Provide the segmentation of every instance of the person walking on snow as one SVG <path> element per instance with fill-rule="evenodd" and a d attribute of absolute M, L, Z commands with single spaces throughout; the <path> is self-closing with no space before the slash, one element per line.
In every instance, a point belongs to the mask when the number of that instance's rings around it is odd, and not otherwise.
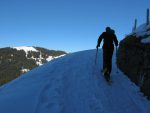
<path fill-rule="evenodd" d="M 108 81 L 110 80 L 110 75 L 112 68 L 112 57 L 114 49 L 114 42 L 116 47 L 118 46 L 118 42 L 117 38 L 115 34 L 115 31 L 110 28 L 111 27 L 106 27 L 106 31 L 104 32 L 99 36 L 96 48 L 97 48 L 97 50 L 100 45 L 102 40 L 103 40 L 103 48 L 102 46 L 103 50 L 103 71 L 105 79 Z"/>

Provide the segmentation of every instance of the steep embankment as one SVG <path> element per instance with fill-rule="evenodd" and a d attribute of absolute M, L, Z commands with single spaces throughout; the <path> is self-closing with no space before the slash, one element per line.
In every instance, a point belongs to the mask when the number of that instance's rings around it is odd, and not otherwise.
<path fill-rule="evenodd" d="M 134 32 L 130 34 L 124 39 L 120 42 L 120 44 L 118 52 L 117 62 L 120 69 L 133 81 L 138 85 L 142 88 L 141 89 L 144 93 L 146 95 L 150 98 L 150 62 L 150 25 L 142 24 L 144 25 L 139 26 Z"/>
<path fill-rule="evenodd" d="M 68 113 L 150 113 L 150 102 L 140 93 L 138 88 L 134 84 L 129 81 L 127 77 L 120 72 L 117 75 L 116 71 L 115 60 L 115 56 L 114 58 L 112 74 L 112 78 L 113 82 L 112 86 L 109 86 L 104 79 L 104 78 L 100 71 L 102 64 L 102 53 L 100 50 L 98 56 L 98 62 L 95 66 L 95 50 L 87 50 L 89 51 L 84 51 L 71 54 L 66 56 L 52 61 L 46 64 L 27 73 L 19 78 L 4 86 L 0 88 L 0 112 L 7 113 Z"/>

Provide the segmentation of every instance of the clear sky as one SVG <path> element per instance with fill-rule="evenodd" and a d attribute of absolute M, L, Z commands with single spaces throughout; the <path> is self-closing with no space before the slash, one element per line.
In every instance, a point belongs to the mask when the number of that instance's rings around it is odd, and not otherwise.
<path fill-rule="evenodd" d="M 146 22 L 146 9 L 150 7 L 150 0 L 0 0 L 0 48 L 4 47 L 25 46 L 37 46 L 44 47 L 50 49 L 60 50 L 64 50 L 68 52 L 72 52 L 90 49 L 92 49 L 96 47 L 97 40 L 99 35 L 104 31 L 106 26 L 109 26 L 115 29 L 118 39 L 121 40 L 125 37 L 124 36 L 132 31 L 134 20 L 136 17 L 138 20 L 138 25 L 142 24 L 142 23 Z"/>

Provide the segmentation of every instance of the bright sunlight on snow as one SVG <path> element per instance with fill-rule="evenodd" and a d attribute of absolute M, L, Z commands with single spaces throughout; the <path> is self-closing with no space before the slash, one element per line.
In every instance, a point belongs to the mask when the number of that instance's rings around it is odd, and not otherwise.
<path fill-rule="evenodd" d="M 139 90 L 139 88 L 126 77 L 122 72 L 116 73 L 117 69 L 115 63 L 115 54 L 113 60 L 113 69 L 111 75 L 112 81 L 113 81 L 112 85 L 108 85 L 103 76 L 101 72 L 102 64 L 102 53 L 100 49 L 98 56 L 98 62 L 99 63 L 95 64 L 95 56 L 96 50 L 88 50 L 86 51 L 78 52 L 70 54 L 60 58 L 53 60 L 50 62 L 27 73 L 13 81 L 5 85 L 0 88 L 0 113 L 150 113 L 150 101 L 147 100 Z"/>

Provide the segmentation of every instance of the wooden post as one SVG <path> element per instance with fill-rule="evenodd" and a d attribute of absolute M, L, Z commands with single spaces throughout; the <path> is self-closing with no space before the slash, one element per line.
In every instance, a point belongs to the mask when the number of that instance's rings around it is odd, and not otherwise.
<path fill-rule="evenodd" d="M 137 26 L 137 19 L 135 19 L 134 28 L 134 32 L 136 30 Z"/>
<path fill-rule="evenodd" d="M 137 26 L 137 19 L 135 19 L 134 23 L 133 32 L 136 30 Z"/>
<path fill-rule="evenodd" d="M 147 20 L 146 24 L 149 25 L 149 7 L 147 10 Z"/>

